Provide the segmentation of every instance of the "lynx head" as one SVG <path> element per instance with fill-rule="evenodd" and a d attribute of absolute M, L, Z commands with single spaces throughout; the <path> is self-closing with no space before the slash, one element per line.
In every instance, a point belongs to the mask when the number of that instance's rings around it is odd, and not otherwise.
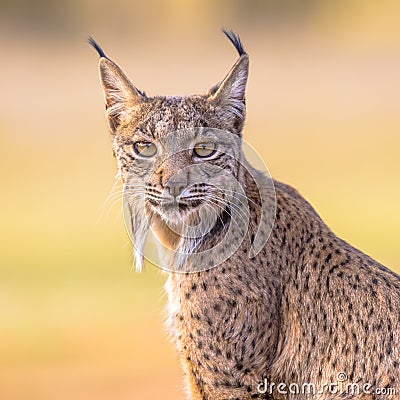
<path fill-rule="evenodd" d="M 143 260 L 142 252 L 145 238 L 150 228 L 164 245 L 172 251 L 187 255 L 205 244 L 207 238 L 218 230 L 225 230 L 236 210 L 241 220 L 245 219 L 239 206 L 247 201 L 240 186 L 242 163 L 241 138 L 245 117 L 245 90 L 248 74 L 249 60 L 238 36 L 232 32 L 223 31 L 239 53 L 239 58 L 222 81 L 215 85 L 205 94 L 182 97 L 158 96 L 150 97 L 133 85 L 119 67 L 107 57 L 91 37 L 88 42 L 99 52 L 100 79 L 104 93 L 107 119 L 112 136 L 114 153 L 118 163 L 119 176 L 124 183 L 125 199 L 129 210 L 135 250 L 135 260 L 137 268 L 141 267 Z M 175 256 L 175 262 L 182 264 L 186 258 L 180 258 L 181 262 Z"/>

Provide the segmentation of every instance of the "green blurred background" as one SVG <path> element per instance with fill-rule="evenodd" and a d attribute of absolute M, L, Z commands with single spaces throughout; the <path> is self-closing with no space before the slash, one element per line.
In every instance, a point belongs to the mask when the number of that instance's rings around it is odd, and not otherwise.
<path fill-rule="evenodd" d="M 274 177 L 294 185 L 310 201 L 334 231 L 355 246 L 400 272 L 399 232 L 400 176 L 400 4 L 399 0 L 374 2 L 365 0 L 285 0 L 183 1 L 99 1 L 1 0 L 0 5 L 0 174 L 1 178 L 0 329 L 0 400 L 92 399 L 183 399 L 182 378 L 177 358 L 163 327 L 165 297 L 162 288 L 165 277 L 154 267 L 148 266 L 141 275 L 132 270 L 131 246 L 125 231 L 119 199 L 108 199 L 116 171 L 103 112 L 103 99 L 98 80 L 97 55 L 84 41 L 89 34 L 96 38 L 110 57 L 120 64 L 136 85 L 150 94 L 185 94 L 203 92 L 222 78 L 236 59 L 235 51 L 219 31 L 223 25 L 239 32 L 252 60 L 247 96 L 248 114 L 244 138 L 260 152 Z"/>

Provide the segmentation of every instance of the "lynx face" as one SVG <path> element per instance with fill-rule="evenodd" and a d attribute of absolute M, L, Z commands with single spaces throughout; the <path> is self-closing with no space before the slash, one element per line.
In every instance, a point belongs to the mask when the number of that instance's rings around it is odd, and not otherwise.
<path fill-rule="evenodd" d="M 198 241 L 219 224 L 225 227 L 233 215 L 234 197 L 245 197 L 235 177 L 238 173 L 238 162 L 240 155 L 240 137 L 231 133 L 209 128 L 190 128 L 167 134 L 151 141 L 144 142 L 143 138 L 132 143 L 134 156 L 131 160 L 126 178 L 125 191 L 125 200 L 133 215 L 139 216 L 136 220 L 131 219 L 136 234 L 143 221 L 148 225 L 166 247 L 173 249 L 185 243 L 188 251 L 192 250 Z M 236 205 L 235 211 L 240 207 Z"/>
<path fill-rule="evenodd" d="M 148 97 L 134 86 L 115 63 L 109 59 L 94 41 L 89 41 L 100 54 L 100 77 L 105 97 L 107 118 L 113 139 L 114 153 L 118 161 L 119 175 L 124 184 L 125 198 L 133 234 L 136 264 L 140 268 L 144 241 L 150 228 L 165 246 L 173 250 L 179 249 L 185 254 L 191 253 L 208 234 L 218 229 L 222 230 L 236 224 L 237 228 L 226 239 L 230 244 L 244 236 L 243 230 L 248 219 L 247 208 L 247 199 L 239 182 L 244 163 L 241 146 L 241 134 L 245 117 L 245 90 L 248 73 L 248 57 L 243 48 L 239 38 L 232 33 L 225 32 L 238 51 L 240 57 L 223 80 L 209 90 L 207 94 L 184 97 Z"/>
<path fill-rule="evenodd" d="M 157 139 L 150 139 L 141 135 L 134 135 L 132 144 L 128 146 L 130 161 L 127 165 L 126 182 L 127 187 L 141 187 L 143 191 L 146 210 L 158 214 L 161 218 L 170 223 L 181 220 L 188 222 L 188 218 L 202 208 L 210 206 L 215 209 L 224 209 L 223 205 L 226 200 L 223 193 L 224 189 L 234 190 L 233 179 L 238 173 L 237 161 L 240 160 L 240 142 L 238 136 L 234 137 L 229 132 L 208 128 L 191 128 L 170 133 Z"/>

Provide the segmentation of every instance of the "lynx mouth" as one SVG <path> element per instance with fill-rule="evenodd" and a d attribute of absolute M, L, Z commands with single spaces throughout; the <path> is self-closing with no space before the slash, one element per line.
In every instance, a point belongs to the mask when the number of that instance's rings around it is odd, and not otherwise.
<path fill-rule="evenodd" d="M 179 199 L 158 201 L 152 198 L 147 198 L 148 203 L 154 208 L 156 212 L 169 216 L 172 215 L 178 215 L 183 213 L 187 213 L 189 211 L 194 211 L 200 207 L 204 202 L 203 200 L 199 199 L 194 199 L 189 201 L 187 200 L 184 201 Z"/>

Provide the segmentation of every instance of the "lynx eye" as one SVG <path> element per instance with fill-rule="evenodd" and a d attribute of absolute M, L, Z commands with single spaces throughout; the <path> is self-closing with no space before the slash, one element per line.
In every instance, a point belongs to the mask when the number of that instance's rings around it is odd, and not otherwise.
<path fill-rule="evenodd" d="M 200 158 L 206 158 L 211 156 L 215 154 L 216 150 L 216 145 L 213 143 L 198 143 L 194 146 L 193 151 L 194 155 Z"/>
<path fill-rule="evenodd" d="M 141 156 L 146 158 L 151 157 L 155 155 L 157 151 L 157 148 L 155 144 L 150 142 L 137 142 L 133 144 L 133 146 L 135 153 Z"/>

